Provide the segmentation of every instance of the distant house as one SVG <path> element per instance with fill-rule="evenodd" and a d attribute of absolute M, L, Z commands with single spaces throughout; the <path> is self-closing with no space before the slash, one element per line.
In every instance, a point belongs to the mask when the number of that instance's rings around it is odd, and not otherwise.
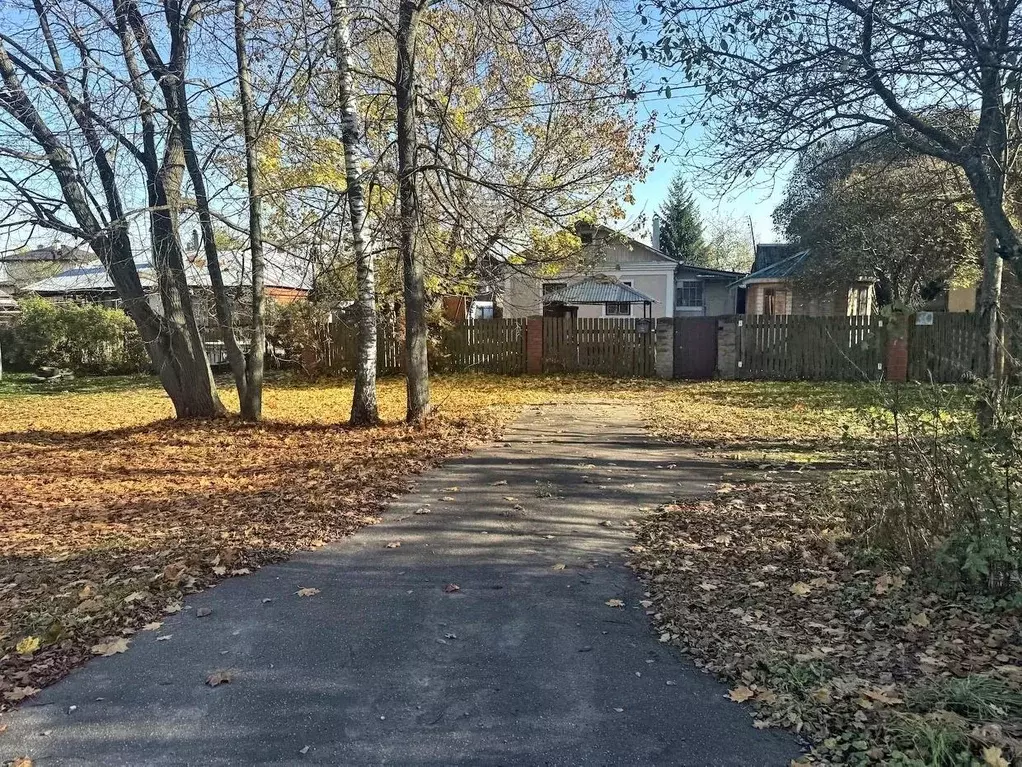
<path fill-rule="evenodd" d="M 24 290 L 51 300 L 75 300 L 119 307 L 120 300 L 106 270 L 100 261 L 94 260 L 87 263 L 67 269 L 55 275 L 27 285 Z M 307 260 L 270 248 L 266 253 L 265 285 L 267 298 L 283 304 L 307 297 L 313 285 L 313 266 Z M 211 290 L 211 283 L 204 256 L 196 255 L 187 263 L 186 273 L 201 324 L 215 324 Z M 248 297 L 247 288 L 251 287 L 251 274 L 247 250 L 222 250 L 219 255 L 225 285 L 237 292 L 237 301 L 244 302 Z M 162 305 L 157 290 L 156 272 L 149 255 L 136 257 L 135 263 L 150 304 L 155 311 L 162 312 Z"/>
<path fill-rule="evenodd" d="M 811 257 L 810 251 L 788 244 L 765 243 L 758 245 L 752 271 L 734 282 L 732 286 L 745 289 L 745 314 L 756 315 L 851 316 L 872 314 L 874 309 L 873 281 L 863 278 L 851 279 L 837 288 L 821 292 L 811 291 L 798 279 L 804 275 L 807 262 Z"/>
<path fill-rule="evenodd" d="M 50 247 L 44 247 L 7 252 L 0 255 L 0 291 L 10 296 L 15 296 L 26 287 L 42 279 L 53 276 L 69 268 L 86 262 L 96 258 L 89 249 L 57 245 Z"/>
<path fill-rule="evenodd" d="M 729 315 L 744 312 L 745 290 L 736 283 L 745 276 L 745 272 L 735 272 L 683 264 L 677 265 L 675 277 L 675 317 L 707 317 Z"/>
<path fill-rule="evenodd" d="M 605 226 L 580 224 L 576 230 L 582 242 L 581 263 L 585 264 L 584 270 L 565 270 L 555 276 L 543 277 L 512 269 L 506 276 L 498 300 L 502 316 L 512 318 L 545 314 L 554 315 L 570 314 L 579 318 L 620 318 L 641 317 L 646 298 L 651 302 L 647 310 L 654 317 L 674 317 L 674 275 L 678 263 L 652 246 Z M 638 304 L 615 301 L 575 304 L 543 300 L 548 296 L 598 274 L 605 285 L 614 282 L 632 289 L 646 297 Z"/>

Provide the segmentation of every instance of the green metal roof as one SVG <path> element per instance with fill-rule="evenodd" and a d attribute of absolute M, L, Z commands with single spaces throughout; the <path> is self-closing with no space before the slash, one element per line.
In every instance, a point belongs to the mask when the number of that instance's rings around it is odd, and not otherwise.
<path fill-rule="evenodd" d="M 603 276 L 590 277 L 561 289 L 547 294 L 543 296 L 543 303 L 588 304 L 617 303 L 640 304 L 649 303 L 656 303 L 656 300 L 639 291 L 612 278 Z"/>

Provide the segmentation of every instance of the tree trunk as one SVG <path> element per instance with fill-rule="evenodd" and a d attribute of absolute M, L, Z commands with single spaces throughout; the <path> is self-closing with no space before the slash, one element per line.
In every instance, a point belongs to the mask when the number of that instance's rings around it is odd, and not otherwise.
<path fill-rule="evenodd" d="M 260 181 L 258 174 L 257 132 L 254 98 L 246 47 L 246 13 L 245 0 L 235 0 L 234 11 L 235 38 L 240 100 L 244 130 L 249 213 L 249 233 L 251 260 L 251 312 L 250 343 L 245 373 L 246 386 L 240 403 L 242 418 L 257 422 L 262 416 L 262 392 L 266 344 L 264 323 L 265 303 L 264 287 L 265 271 L 262 231 L 262 207 Z"/>
<path fill-rule="evenodd" d="M 358 156 L 363 139 L 352 82 L 352 57 L 350 20 L 347 0 L 331 0 L 333 33 L 338 77 L 338 97 L 341 114 L 341 133 L 345 160 L 346 190 L 356 267 L 358 322 L 358 344 L 353 399 L 349 423 L 356 425 L 372 425 L 379 421 L 376 384 L 377 344 L 377 320 L 375 287 L 375 258 L 365 240 L 364 229 L 366 216 L 364 187 L 358 167 Z"/>
<path fill-rule="evenodd" d="M 1000 328 L 1001 324 L 1000 307 L 1004 260 L 998 255 L 996 238 L 988 226 L 984 238 L 984 258 L 983 275 L 979 293 L 979 310 L 983 330 L 984 364 L 983 375 L 987 378 L 996 381 L 1000 376 L 1002 352 L 1000 341 Z"/>
<path fill-rule="evenodd" d="M 400 213 L 400 250 L 404 271 L 405 326 L 407 408 L 406 420 L 413 423 L 422 421 L 429 412 L 430 398 L 427 346 L 428 334 L 424 285 L 425 267 L 422 255 L 416 248 L 417 221 L 416 164 L 415 41 L 419 10 L 414 0 L 399 0 L 399 12 L 396 39 L 397 56 L 396 73 L 397 135 Z"/>

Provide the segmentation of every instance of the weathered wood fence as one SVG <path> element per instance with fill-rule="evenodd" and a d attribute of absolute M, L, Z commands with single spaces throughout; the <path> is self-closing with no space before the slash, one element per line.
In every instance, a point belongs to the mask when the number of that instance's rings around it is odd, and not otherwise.
<path fill-rule="evenodd" d="M 543 373 L 592 372 L 618 376 L 650 377 L 655 373 L 655 335 L 648 329 L 651 322 L 635 319 L 565 318 L 543 318 Z"/>
<path fill-rule="evenodd" d="M 536 363 L 545 372 L 589 372 L 620 376 L 652 376 L 654 372 L 655 338 L 649 321 L 629 319 L 593 319 L 543 318 L 538 330 L 542 338 L 542 359 Z M 429 351 L 431 368 L 444 371 L 522 374 L 528 370 L 528 321 L 524 319 L 497 319 L 468 322 L 446 328 L 432 338 Z M 357 350 L 357 328 L 349 323 L 334 322 L 325 330 L 317 363 L 332 372 L 349 373 L 354 370 Z M 403 340 L 394 326 L 381 326 L 379 330 L 377 367 L 380 374 L 403 372 Z"/>
<path fill-rule="evenodd" d="M 740 318 L 740 352 L 739 371 L 740 377 L 786 380 L 805 379 L 814 380 L 874 380 L 883 374 L 884 350 L 881 318 L 861 316 L 818 317 L 796 316 L 756 316 Z"/>

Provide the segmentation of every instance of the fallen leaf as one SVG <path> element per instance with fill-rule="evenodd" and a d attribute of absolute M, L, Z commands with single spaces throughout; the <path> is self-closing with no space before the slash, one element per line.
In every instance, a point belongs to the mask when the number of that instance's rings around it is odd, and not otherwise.
<path fill-rule="evenodd" d="M 402 542 L 398 541 L 393 541 L 386 544 L 386 548 L 391 549 L 395 549 L 400 547 Z"/>
<path fill-rule="evenodd" d="M 755 696 L 755 692 L 747 686 L 740 686 L 729 691 L 728 696 L 731 700 L 739 703 L 747 701 Z"/>
<path fill-rule="evenodd" d="M 19 641 L 16 646 L 16 652 L 21 655 L 30 655 L 39 649 L 41 641 L 39 637 L 35 636 L 28 636 Z"/>
<path fill-rule="evenodd" d="M 320 590 L 317 588 L 308 587 L 304 587 L 295 592 L 299 597 L 310 597 L 320 593 Z"/>
<path fill-rule="evenodd" d="M 213 613 L 212 609 L 207 607 L 201 607 L 196 612 L 196 617 L 199 618 L 207 617 Z"/>
<path fill-rule="evenodd" d="M 558 563 L 553 565 L 551 569 L 558 571 L 565 570 L 566 566 L 566 565 L 562 563 Z"/>
<path fill-rule="evenodd" d="M 214 687 L 231 682 L 233 678 L 233 673 L 229 670 L 218 670 L 208 676 L 205 683 L 210 687 Z"/>
<path fill-rule="evenodd" d="M 162 622 L 152 622 L 144 625 L 141 630 L 144 631 L 154 631 L 159 629 L 163 624 Z"/>
<path fill-rule="evenodd" d="M 613 608 L 623 608 L 625 605 L 624 601 L 614 598 L 606 601 L 605 604 L 606 605 Z"/>
<path fill-rule="evenodd" d="M 449 583 L 443 589 L 445 593 L 454 593 L 460 591 L 460 586 L 453 583 Z"/>
<path fill-rule="evenodd" d="M 92 646 L 91 650 L 94 654 L 106 657 L 126 652 L 130 644 L 130 640 L 122 637 L 112 639 L 106 642 L 96 644 Z"/>
<path fill-rule="evenodd" d="M 791 593 L 797 596 L 804 596 L 808 594 L 812 591 L 812 587 L 807 583 L 799 581 L 792 584 L 789 588 Z"/>
<path fill-rule="evenodd" d="M 25 756 L 15 758 L 10 764 L 10 767 L 33 767 L 33 760 L 26 756 Z"/>
<path fill-rule="evenodd" d="M 39 689 L 31 686 L 15 686 L 13 689 L 4 693 L 4 697 L 11 702 L 17 702 L 36 694 L 40 691 Z"/>
<path fill-rule="evenodd" d="M 1010 763 L 1003 757 L 1002 748 L 995 746 L 990 746 L 983 749 L 982 753 L 984 761 L 984 765 L 988 767 L 1009 767 Z"/>
<path fill-rule="evenodd" d="M 909 622 L 913 625 L 918 627 L 925 628 L 930 626 L 930 621 L 925 612 L 920 612 L 914 615 L 913 615 Z"/>

